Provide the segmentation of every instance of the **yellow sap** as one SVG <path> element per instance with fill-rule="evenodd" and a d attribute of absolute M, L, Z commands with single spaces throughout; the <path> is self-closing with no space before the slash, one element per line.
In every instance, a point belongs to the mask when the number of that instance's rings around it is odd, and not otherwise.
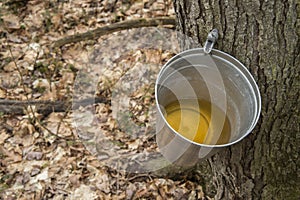
<path fill-rule="evenodd" d="M 165 107 L 166 112 L 165 117 L 170 126 L 180 134 L 186 138 L 197 143 L 204 144 L 221 144 L 228 143 L 230 138 L 230 134 L 231 130 L 230 125 L 228 118 L 222 110 L 215 105 L 207 101 L 203 100 L 187 99 L 182 100 L 173 102 L 169 104 Z M 214 115 L 211 114 L 212 108 L 214 111 Z M 214 117 L 213 122 L 210 118 Z"/>

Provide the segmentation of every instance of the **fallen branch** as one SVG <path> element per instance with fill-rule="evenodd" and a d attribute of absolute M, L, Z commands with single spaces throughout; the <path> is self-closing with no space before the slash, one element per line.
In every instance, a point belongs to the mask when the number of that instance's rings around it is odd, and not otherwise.
<path fill-rule="evenodd" d="M 157 26 L 170 25 L 175 26 L 175 18 L 171 17 L 161 17 L 159 18 L 144 18 L 125 21 L 120 22 L 105 26 L 97 28 L 97 29 L 86 32 L 73 35 L 60 39 L 54 42 L 53 47 L 59 47 L 63 46 L 67 44 L 74 43 L 86 40 L 90 40 L 98 38 L 104 35 L 106 35 L 114 32 L 128 29 L 146 27 Z"/>
<path fill-rule="evenodd" d="M 86 106 L 91 105 L 95 103 L 108 103 L 109 101 L 108 99 L 101 97 L 94 97 L 96 98 L 91 98 L 85 99 L 71 103 L 72 102 L 58 101 L 49 101 L 31 100 L 27 101 L 9 100 L 5 100 L 1 99 L 0 102 L 0 113 L 7 114 L 25 114 L 25 109 L 29 106 L 34 106 L 36 111 L 41 114 L 47 115 L 53 112 L 63 112 L 67 111 L 71 109 L 77 109 L 81 106 Z"/>

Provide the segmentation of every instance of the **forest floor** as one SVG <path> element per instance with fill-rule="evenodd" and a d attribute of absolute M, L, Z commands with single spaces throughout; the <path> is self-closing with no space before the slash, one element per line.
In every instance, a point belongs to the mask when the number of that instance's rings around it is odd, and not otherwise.
<path fill-rule="evenodd" d="M 195 172 L 191 175 L 182 174 L 175 177 L 162 174 L 150 173 L 157 168 L 146 169 L 134 168 L 140 173 L 128 173 L 128 165 L 122 155 L 134 155 L 138 152 L 144 155 L 158 151 L 152 134 L 145 134 L 128 137 L 125 120 L 117 122 L 115 116 L 123 116 L 127 108 L 122 108 L 120 101 L 126 95 L 130 97 L 130 118 L 144 133 L 151 129 L 155 120 L 148 108 L 155 105 L 153 80 L 155 81 L 157 70 L 179 50 L 174 29 L 159 28 L 139 29 L 114 33 L 92 40 L 87 40 L 65 45 L 59 48 L 52 48 L 52 44 L 58 39 L 77 33 L 81 33 L 111 24 L 132 19 L 162 17 L 175 17 L 171 0 L 121 0 L 104 0 L 95 2 L 90 0 L 69 0 L 64 1 L 38 0 L 19 1 L 15 0 L 5 0 L 0 2 L 0 161 L 0 199 L 162 199 L 208 199 L 199 183 L 204 181 Z M 142 87 L 135 87 L 129 96 L 124 88 L 129 81 L 140 81 L 135 79 L 142 71 L 147 83 Z M 93 104 L 74 108 L 74 102 L 83 102 L 93 96 Z M 94 81 L 96 76 L 96 86 L 90 90 L 87 85 Z M 101 138 L 99 134 L 108 138 L 114 145 Z M 165 38 L 159 39 L 152 36 L 158 33 Z M 136 68 L 145 69 L 145 66 L 152 70 L 135 70 Z M 87 72 L 91 75 L 85 80 Z M 45 112 L 44 107 L 51 108 Z M 78 78 L 80 72 L 83 78 Z M 152 75 L 146 77 L 147 72 Z"/>

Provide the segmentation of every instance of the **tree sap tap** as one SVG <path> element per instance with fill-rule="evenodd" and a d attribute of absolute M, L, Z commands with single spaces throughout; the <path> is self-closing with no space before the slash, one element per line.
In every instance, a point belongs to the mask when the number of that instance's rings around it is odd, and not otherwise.
<path fill-rule="evenodd" d="M 207 39 L 204 45 L 204 52 L 208 54 L 210 53 L 212 49 L 218 38 L 218 30 L 216 29 L 214 29 L 208 34 Z"/>

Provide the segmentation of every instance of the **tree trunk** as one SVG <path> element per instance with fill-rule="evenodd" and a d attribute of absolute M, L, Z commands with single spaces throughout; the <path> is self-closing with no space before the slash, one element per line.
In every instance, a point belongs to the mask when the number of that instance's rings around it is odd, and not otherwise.
<path fill-rule="evenodd" d="M 215 47 L 234 56 L 248 67 L 258 84 L 262 97 L 262 112 L 260 120 L 254 131 L 242 141 L 219 153 L 207 161 L 209 168 L 204 165 L 200 165 L 201 169 L 205 168 L 206 175 L 212 174 L 215 191 L 208 187 L 210 180 L 206 179 L 207 187 L 206 192 L 218 199 L 300 199 L 299 174 L 299 145 L 300 129 L 299 125 L 300 119 L 299 107 L 300 71 L 300 35 L 299 24 L 300 6 L 297 0 L 273 0 L 269 1 L 257 0 L 252 1 L 224 0 L 209 0 L 205 1 L 185 0 L 175 0 L 174 5 L 177 18 L 179 31 L 195 40 L 200 44 L 204 44 L 208 32 L 215 27 L 219 30 L 219 38 Z"/>

